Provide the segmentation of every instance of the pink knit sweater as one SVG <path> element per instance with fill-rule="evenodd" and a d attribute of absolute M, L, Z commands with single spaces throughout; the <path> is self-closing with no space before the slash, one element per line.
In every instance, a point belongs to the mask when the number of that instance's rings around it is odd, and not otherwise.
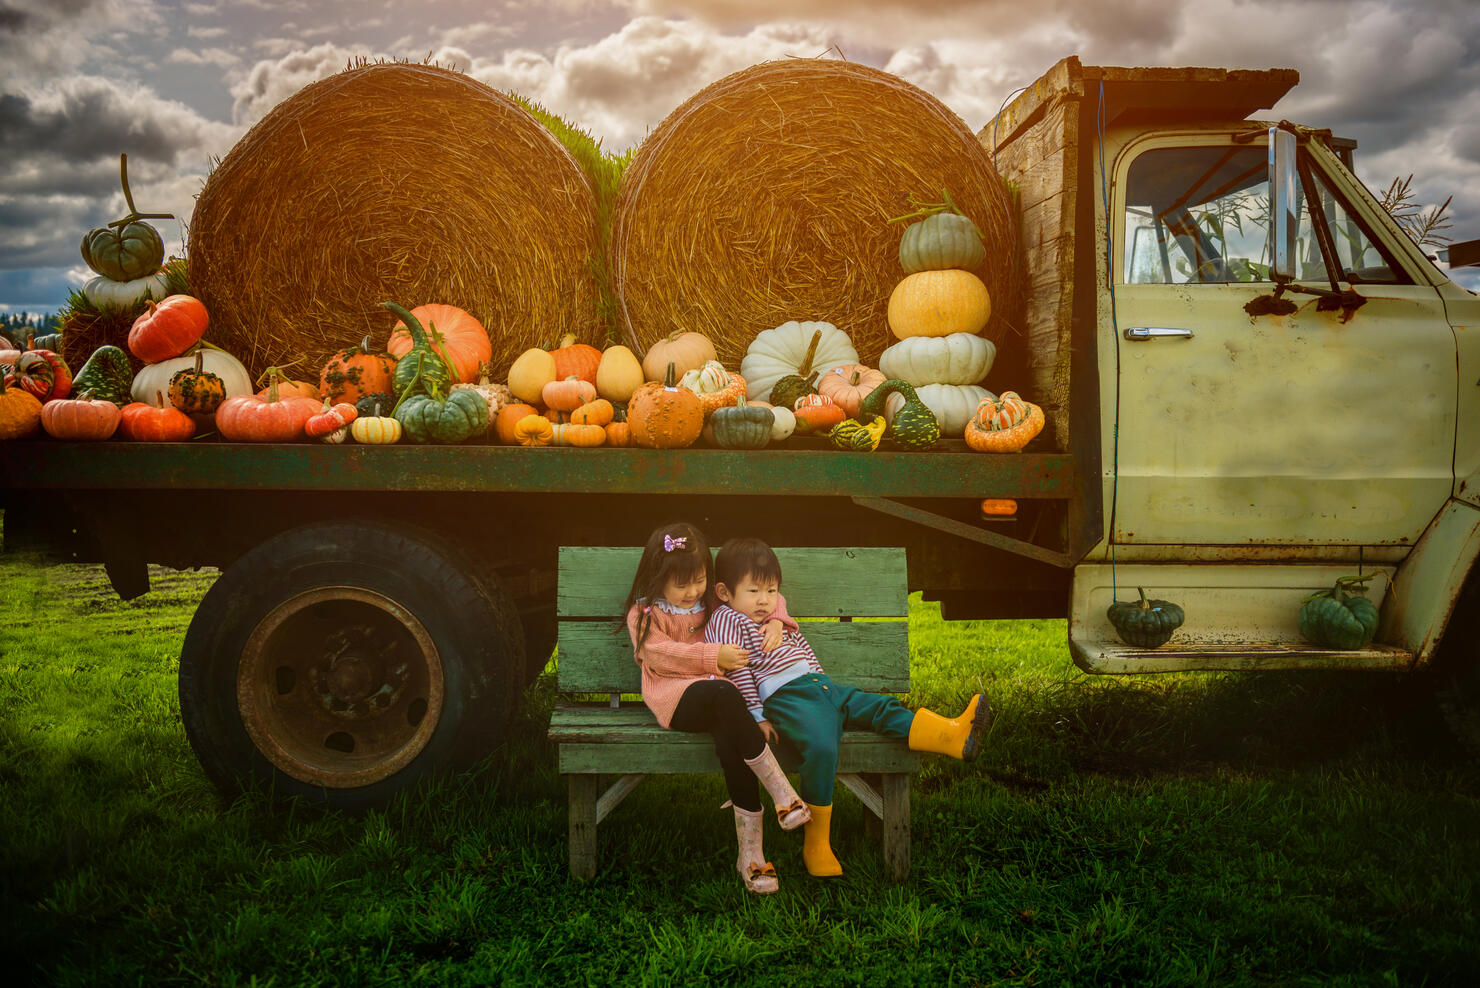
<path fill-rule="evenodd" d="M 666 601 L 659 601 L 651 610 L 651 622 L 647 638 L 640 649 L 636 649 L 638 620 L 642 612 L 642 604 L 636 605 L 627 613 L 627 625 L 635 650 L 634 657 L 641 670 L 643 700 L 663 727 L 668 728 L 679 699 L 688 686 L 707 679 L 724 679 L 717 665 L 720 643 L 705 643 L 702 628 L 705 615 L 703 609 L 686 613 L 671 611 Z M 778 599 L 777 611 L 771 616 L 794 628 L 796 622 L 786 614 L 784 601 Z"/>

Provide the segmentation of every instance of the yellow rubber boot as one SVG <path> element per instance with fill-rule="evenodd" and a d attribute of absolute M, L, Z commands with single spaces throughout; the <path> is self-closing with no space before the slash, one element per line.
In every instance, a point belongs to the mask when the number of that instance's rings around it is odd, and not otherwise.
<path fill-rule="evenodd" d="M 805 824 L 803 854 L 804 863 L 809 874 L 816 877 L 833 877 L 842 875 L 843 868 L 830 848 L 830 831 L 831 805 L 821 806 L 807 804 L 811 812 L 810 820 Z"/>
<path fill-rule="evenodd" d="M 947 718 L 923 708 L 917 710 L 910 729 L 908 744 L 910 750 L 942 754 L 969 762 L 974 761 L 980 752 L 982 737 L 992 718 L 991 709 L 981 694 L 975 694 L 959 717 Z"/>

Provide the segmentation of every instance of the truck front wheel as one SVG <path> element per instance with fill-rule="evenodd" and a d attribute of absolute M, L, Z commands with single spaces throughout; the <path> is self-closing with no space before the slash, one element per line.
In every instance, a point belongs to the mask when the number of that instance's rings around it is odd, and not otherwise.
<path fill-rule="evenodd" d="M 181 711 L 188 738 L 208 776 L 227 793 L 253 788 L 351 810 L 377 806 L 435 773 L 464 766 L 485 754 L 502 738 L 517 699 L 524 662 L 521 627 L 498 587 L 476 577 L 457 551 L 429 532 L 372 522 L 332 522 L 287 531 L 254 548 L 227 569 L 201 602 L 184 640 L 179 678 Z"/>

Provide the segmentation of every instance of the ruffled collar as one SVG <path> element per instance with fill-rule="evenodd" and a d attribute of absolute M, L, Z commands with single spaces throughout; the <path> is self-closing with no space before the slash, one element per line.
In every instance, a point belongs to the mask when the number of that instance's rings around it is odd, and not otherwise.
<path fill-rule="evenodd" d="M 666 598 L 661 597 L 652 602 L 652 607 L 663 612 L 676 615 L 683 615 L 702 614 L 706 610 L 702 598 L 689 608 L 682 608 L 669 602 Z M 642 598 L 637 601 L 638 606 L 648 607 L 646 598 Z"/>

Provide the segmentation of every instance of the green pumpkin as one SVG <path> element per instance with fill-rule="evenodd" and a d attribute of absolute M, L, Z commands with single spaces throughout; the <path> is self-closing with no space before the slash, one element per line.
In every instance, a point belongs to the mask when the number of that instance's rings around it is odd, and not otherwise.
<path fill-rule="evenodd" d="M 407 328 L 413 341 L 410 349 L 397 361 L 393 376 L 393 390 L 399 395 L 404 395 L 414 382 L 421 392 L 430 393 L 434 387 L 443 391 L 449 390 L 451 382 L 451 373 L 445 361 L 431 346 L 424 329 L 417 318 L 402 306 L 388 301 L 382 304 L 396 315 Z"/>
<path fill-rule="evenodd" d="M 1136 601 L 1112 603 L 1107 610 L 1107 617 L 1119 636 L 1126 644 L 1142 648 L 1154 648 L 1166 643 L 1185 618 L 1184 611 L 1180 606 L 1164 600 L 1148 599 L 1143 588 L 1138 588 L 1140 599 Z"/>
<path fill-rule="evenodd" d="M 437 388 L 431 394 L 416 394 L 405 398 L 393 415 L 402 424 L 405 435 L 412 443 L 452 444 L 461 442 L 483 431 L 488 426 L 488 404 L 481 395 L 470 389 L 454 390 L 445 399 Z"/>
<path fill-rule="evenodd" d="M 86 264 L 99 274 L 114 281 L 125 282 L 148 276 L 159 270 L 164 258 L 164 246 L 159 233 L 149 223 L 134 221 L 117 228 L 105 227 L 93 229 L 82 239 L 81 254 Z"/>
<path fill-rule="evenodd" d="M 888 379 L 867 395 L 861 405 L 859 417 L 861 421 L 873 416 L 884 416 L 888 397 L 897 392 L 905 398 L 905 403 L 895 415 L 888 429 L 888 435 L 901 447 L 913 450 L 929 449 L 937 444 L 941 434 L 939 422 L 933 412 L 919 398 L 914 388 L 902 379 Z"/>
<path fill-rule="evenodd" d="M 1364 648 L 1373 640 L 1379 621 L 1378 608 L 1363 595 L 1365 584 L 1374 574 L 1338 578 L 1332 588 L 1306 597 L 1299 613 L 1299 628 L 1302 635 L 1319 646 L 1332 649 L 1351 650 Z"/>
<path fill-rule="evenodd" d="M 122 407 L 132 401 L 132 382 L 134 374 L 128 355 L 118 347 L 110 345 L 98 346 L 75 376 L 73 382 L 73 393 L 79 394 L 90 391 L 93 398 L 110 401 Z"/>
<path fill-rule="evenodd" d="M 925 270 L 959 269 L 974 270 L 986 260 L 986 250 L 979 230 L 970 218 L 957 212 L 941 212 L 909 225 L 902 236 L 899 249 L 899 261 L 905 273 L 910 274 Z"/>
<path fill-rule="evenodd" d="M 719 446 L 729 449 L 759 449 L 768 445 L 775 416 L 768 407 L 748 405 L 743 395 L 738 397 L 734 405 L 718 407 L 711 414 L 710 421 L 715 441 Z"/>

